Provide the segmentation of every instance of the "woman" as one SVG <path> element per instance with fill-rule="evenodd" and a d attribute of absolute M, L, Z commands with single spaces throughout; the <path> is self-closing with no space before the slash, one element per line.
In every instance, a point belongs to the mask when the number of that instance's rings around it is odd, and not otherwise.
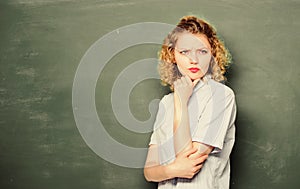
<path fill-rule="evenodd" d="M 235 128 L 234 124 L 236 112 L 235 97 L 233 91 L 228 87 L 222 84 L 225 80 L 224 73 L 231 60 L 230 54 L 222 42 L 218 37 L 214 28 L 205 21 L 193 16 L 186 16 L 181 19 L 177 26 L 165 39 L 160 54 L 160 59 L 159 70 L 163 83 L 170 85 L 173 92 L 163 97 L 160 103 L 151 139 L 144 171 L 145 178 L 149 181 L 159 182 L 158 188 L 202 188 L 206 189 L 215 188 L 229 188 L 229 180 L 230 172 L 229 157 L 234 143 L 235 135 Z"/>

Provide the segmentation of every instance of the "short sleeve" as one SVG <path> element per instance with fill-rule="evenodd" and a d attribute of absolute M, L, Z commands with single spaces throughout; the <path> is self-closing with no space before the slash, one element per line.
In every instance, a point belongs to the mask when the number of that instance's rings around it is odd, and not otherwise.
<path fill-rule="evenodd" d="M 217 89 L 211 88 L 211 96 L 208 101 L 203 112 L 201 114 L 198 119 L 197 127 L 192 135 L 193 141 L 201 142 L 202 143 L 215 147 L 214 153 L 219 152 L 222 150 L 225 138 L 227 132 L 230 127 L 234 126 L 235 117 L 236 113 L 236 107 L 235 98 L 234 94 L 232 90 L 225 86 L 223 87 L 218 87 Z"/>
<path fill-rule="evenodd" d="M 159 103 L 158 111 L 156 115 L 156 117 L 153 128 L 153 133 L 152 133 L 149 145 L 154 144 L 158 144 L 160 143 L 159 138 L 161 138 L 157 135 L 159 135 L 159 131 L 163 124 L 165 123 L 166 119 L 166 110 L 163 100 L 164 102 L 164 97 Z"/>
<path fill-rule="evenodd" d="M 167 164 L 171 162 L 171 161 L 175 159 L 175 154 L 173 140 L 173 131 L 172 133 L 173 125 L 173 116 L 172 118 L 173 112 L 173 103 L 172 105 L 173 100 L 170 95 L 167 95 L 160 101 L 158 110 L 154 124 L 153 133 L 152 133 L 149 145 L 154 144 L 158 145 L 157 146 L 159 157 L 160 164 Z"/>

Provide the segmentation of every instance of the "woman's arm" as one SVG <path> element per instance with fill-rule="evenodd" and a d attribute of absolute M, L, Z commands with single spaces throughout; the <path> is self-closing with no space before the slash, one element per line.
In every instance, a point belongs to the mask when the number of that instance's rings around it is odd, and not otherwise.
<path fill-rule="evenodd" d="M 203 163 L 207 157 L 207 155 L 197 154 L 196 155 L 197 149 L 193 148 L 184 152 L 177 156 L 175 160 L 171 163 L 167 165 L 160 165 L 159 161 L 158 152 L 158 146 L 156 145 L 151 145 L 149 148 L 146 163 L 144 169 L 144 175 L 147 181 L 151 181 L 158 182 L 169 179 L 177 177 L 186 178 L 192 178 L 201 168 Z M 193 157 L 190 156 L 192 155 Z"/>
<path fill-rule="evenodd" d="M 189 117 L 188 108 L 188 102 L 191 95 L 193 91 L 194 86 L 196 85 L 199 80 L 196 80 L 193 82 L 186 76 L 177 80 L 174 84 L 174 121 L 173 130 L 174 140 L 175 154 L 179 155 L 189 149 L 194 148 L 199 149 L 195 154 L 190 156 L 191 157 L 200 154 L 209 154 L 213 149 L 213 147 L 197 142 L 192 142 L 190 131 Z"/>
<path fill-rule="evenodd" d="M 190 131 L 189 120 L 188 110 L 187 106 L 188 100 L 182 98 L 178 93 L 182 92 L 181 91 L 175 89 L 174 96 L 174 120 L 173 125 L 174 147 L 176 155 L 179 155 L 180 153 L 190 149 L 193 147 L 192 142 Z M 178 86 L 176 87 L 180 87 L 182 86 Z"/>
<path fill-rule="evenodd" d="M 213 148 L 204 144 L 197 142 L 192 142 L 190 131 L 189 120 L 189 116 L 187 107 L 188 101 L 192 93 L 194 85 L 200 80 L 192 82 L 189 78 L 184 77 L 179 80 L 177 80 L 174 84 L 175 89 L 174 94 L 174 123 L 173 128 L 174 144 L 176 155 L 176 159 L 171 163 L 167 165 L 160 165 L 158 151 L 158 145 L 151 145 L 148 150 L 147 160 L 144 169 L 144 174 L 147 181 L 151 181 L 158 182 L 169 179 L 177 177 L 184 178 L 192 178 L 195 174 L 199 172 L 202 167 L 203 162 L 207 159 L 208 155 Z"/>

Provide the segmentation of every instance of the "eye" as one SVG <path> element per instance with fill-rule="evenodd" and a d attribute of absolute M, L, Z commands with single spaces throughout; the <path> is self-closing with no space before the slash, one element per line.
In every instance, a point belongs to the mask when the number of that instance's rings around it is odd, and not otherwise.
<path fill-rule="evenodd" d="M 180 54 L 185 55 L 189 54 L 189 50 L 183 50 L 179 51 Z"/>
<path fill-rule="evenodd" d="M 198 49 L 197 52 L 199 54 L 204 55 L 208 53 L 208 50 L 206 49 Z"/>

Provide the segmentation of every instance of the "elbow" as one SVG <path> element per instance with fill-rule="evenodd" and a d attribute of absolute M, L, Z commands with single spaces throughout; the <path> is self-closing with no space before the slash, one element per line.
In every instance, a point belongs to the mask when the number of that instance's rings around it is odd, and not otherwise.
<path fill-rule="evenodd" d="M 144 176 L 146 180 L 146 181 L 151 182 L 153 181 L 150 177 L 148 168 L 144 168 Z"/>

